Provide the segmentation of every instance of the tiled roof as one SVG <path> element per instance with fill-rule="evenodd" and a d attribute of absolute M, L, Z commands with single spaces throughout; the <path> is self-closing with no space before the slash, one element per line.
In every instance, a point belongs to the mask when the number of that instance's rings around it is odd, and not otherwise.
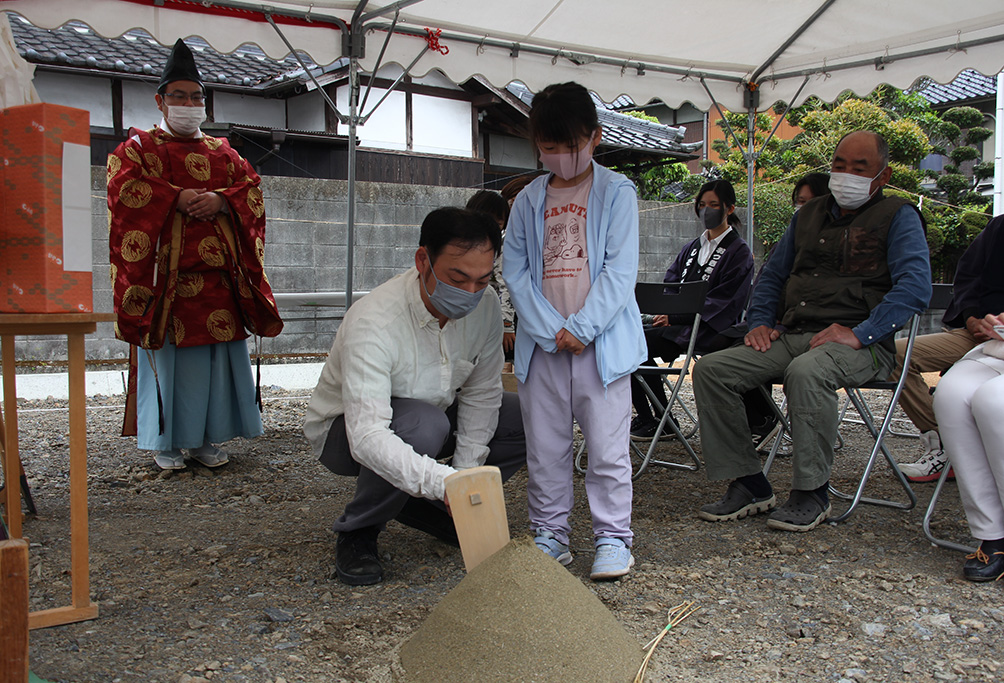
<path fill-rule="evenodd" d="M 52 30 L 36 27 L 19 15 L 8 13 L 14 39 L 19 53 L 30 63 L 129 74 L 159 78 L 171 49 L 161 45 L 143 29 L 134 29 L 117 38 L 107 39 L 98 35 L 83 22 L 72 21 Z M 271 60 L 256 46 L 247 43 L 231 54 L 222 54 L 214 50 L 202 38 L 192 37 L 185 41 L 193 51 L 203 79 L 208 84 L 223 84 L 242 87 L 258 88 L 294 79 L 303 72 L 292 54 L 281 61 Z M 308 66 L 314 66 L 306 54 L 301 54 Z"/>
<path fill-rule="evenodd" d="M 685 127 L 675 127 L 640 119 L 611 110 L 594 95 L 593 99 L 597 104 L 597 113 L 600 124 L 603 128 L 603 139 L 605 143 L 618 147 L 622 147 L 650 152 L 662 152 L 676 154 L 692 154 L 701 148 L 702 142 L 684 143 Z M 533 93 L 521 83 L 512 82 L 506 88 L 528 106 L 532 103 Z M 614 101 L 619 104 L 623 100 L 630 101 L 623 97 Z"/>
<path fill-rule="evenodd" d="M 929 80 L 917 91 L 933 106 L 976 99 L 991 98 L 995 97 L 996 91 L 996 76 L 986 76 L 974 70 L 968 69 L 961 73 L 952 82 L 943 85 Z"/>

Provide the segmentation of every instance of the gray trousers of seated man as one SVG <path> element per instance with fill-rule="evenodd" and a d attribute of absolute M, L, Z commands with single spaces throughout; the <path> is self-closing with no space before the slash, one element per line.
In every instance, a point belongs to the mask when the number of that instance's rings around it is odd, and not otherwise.
<path fill-rule="evenodd" d="M 894 363 L 894 353 L 877 345 L 856 350 L 833 341 L 810 350 L 813 333 L 783 333 L 765 353 L 746 346 L 737 346 L 703 356 L 695 365 L 693 376 L 695 402 L 698 407 L 702 450 L 709 480 L 733 479 L 761 472 L 762 464 L 750 437 L 750 431 L 742 401 L 742 394 L 763 383 L 783 378 L 793 445 L 792 489 L 813 490 L 829 481 L 833 460 L 833 449 L 838 427 L 837 389 L 858 386 L 872 380 L 888 378 Z"/>
<path fill-rule="evenodd" d="M 333 526 L 334 531 L 339 532 L 377 526 L 382 530 L 387 522 L 395 518 L 411 497 L 354 460 L 349 449 L 343 415 L 332 423 L 320 460 L 323 465 L 336 474 L 357 477 L 355 494 Z M 428 403 L 415 399 L 392 398 L 391 405 L 393 411 L 390 429 L 418 453 L 441 460 L 451 458 L 456 447 L 457 403 L 444 411 Z M 496 433 L 488 445 L 490 451 L 485 464 L 499 467 L 504 482 L 526 464 L 526 446 L 518 394 L 505 392 L 503 396 Z M 444 510 L 443 501 L 428 501 Z"/>

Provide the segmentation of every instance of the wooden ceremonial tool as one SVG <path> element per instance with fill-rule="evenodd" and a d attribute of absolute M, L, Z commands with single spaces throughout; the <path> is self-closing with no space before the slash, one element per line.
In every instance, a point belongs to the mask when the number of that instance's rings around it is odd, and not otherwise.
<path fill-rule="evenodd" d="M 500 470 L 492 465 L 461 470 L 445 478 L 446 492 L 467 572 L 471 572 L 476 566 L 506 545 L 510 541 Z"/>

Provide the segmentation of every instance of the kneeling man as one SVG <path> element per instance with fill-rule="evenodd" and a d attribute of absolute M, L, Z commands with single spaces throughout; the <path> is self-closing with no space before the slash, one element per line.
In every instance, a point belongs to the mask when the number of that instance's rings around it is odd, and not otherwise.
<path fill-rule="evenodd" d="M 498 298 L 488 285 L 501 242 L 499 226 L 488 216 L 457 208 L 441 208 L 430 213 L 423 222 L 414 267 L 384 283 L 350 307 L 340 327 L 308 406 L 304 431 L 321 463 L 336 474 L 357 476 L 356 493 L 336 522 L 336 572 L 341 581 L 354 586 L 380 582 L 384 574 L 377 553 L 377 535 L 393 518 L 456 545 L 456 533 L 447 512 L 444 479 L 455 470 L 488 464 L 499 467 L 504 481 L 525 464 L 525 440 L 517 394 L 503 393 L 501 381 L 503 326 Z"/>

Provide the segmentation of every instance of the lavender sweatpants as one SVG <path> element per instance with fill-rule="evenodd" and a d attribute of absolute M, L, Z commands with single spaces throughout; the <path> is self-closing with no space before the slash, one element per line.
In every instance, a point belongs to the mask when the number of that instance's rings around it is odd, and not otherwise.
<path fill-rule="evenodd" d="M 619 378 L 604 388 L 598 374 L 594 345 L 589 345 L 578 357 L 569 352 L 548 353 L 536 346 L 530 363 L 526 382 L 520 385 L 519 394 L 527 445 L 528 503 L 531 531 L 550 531 L 558 541 L 567 544 L 570 528 L 568 517 L 573 505 L 573 419 L 577 421 L 584 435 L 588 452 L 588 466 L 585 483 L 595 537 L 616 537 L 631 545 L 632 471 L 629 448 L 630 396 L 629 375 Z"/>

